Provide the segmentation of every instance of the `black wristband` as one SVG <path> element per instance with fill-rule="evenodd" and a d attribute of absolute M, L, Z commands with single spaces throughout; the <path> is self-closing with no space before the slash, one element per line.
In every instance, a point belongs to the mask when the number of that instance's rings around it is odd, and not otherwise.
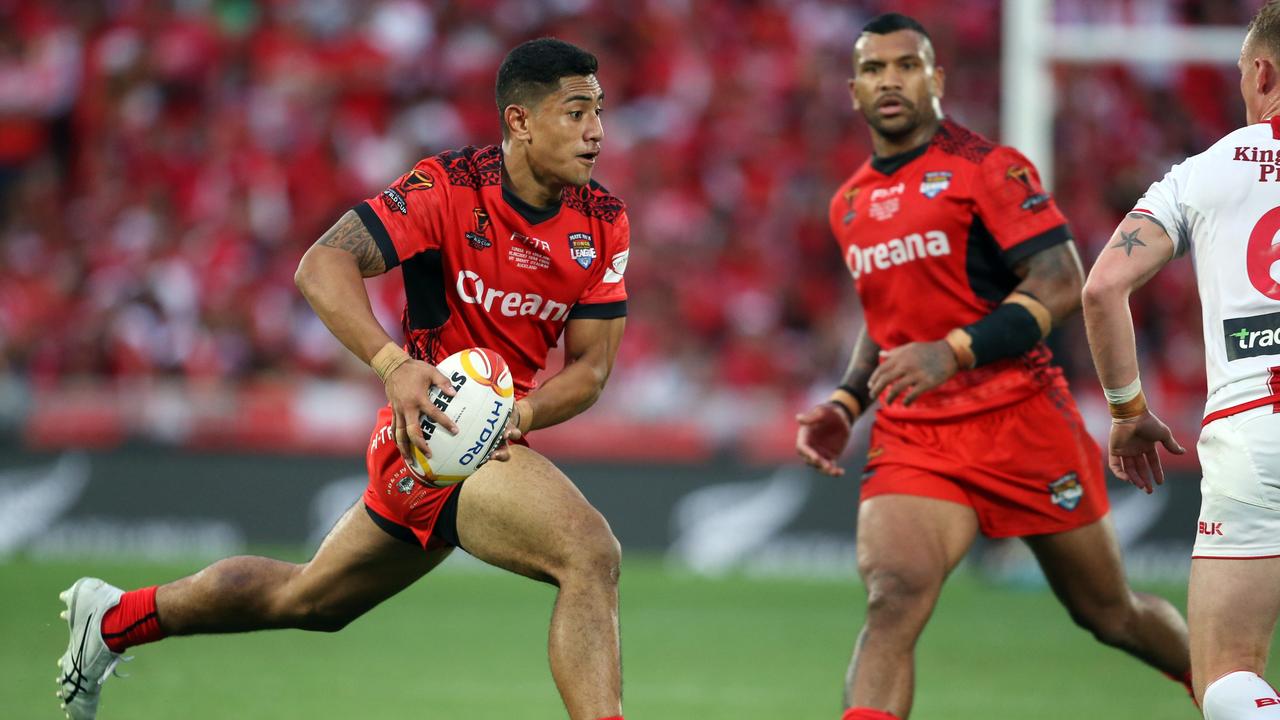
<path fill-rule="evenodd" d="M 833 405 L 837 410 L 843 414 L 851 426 L 855 423 L 856 419 L 851 411 L 847 406 L 840 402 L 835 400 L 829 400 L 828 404 Z"/>
<path fill-rule="evenodd" d="M 854 387 L 848 384 L 841 384 L 837 389 L 842 390 L 850 394 L 858 402 L 860 411 L 865 414 L 871 403 L 869 388 L 865 386 L 860 389 Z"/>
<path fill-rule="evenodd" d="M 1020 356 L 1035 347 L 1042 339 L 1041 330 L 1037 320 L 1027 308 L 1017 303 L 1003 303 L 987 316 L 964 328 L 972 338 L 971 348 L 975 359 L 974 366 L 978 367 L 1000 359 Z"/>

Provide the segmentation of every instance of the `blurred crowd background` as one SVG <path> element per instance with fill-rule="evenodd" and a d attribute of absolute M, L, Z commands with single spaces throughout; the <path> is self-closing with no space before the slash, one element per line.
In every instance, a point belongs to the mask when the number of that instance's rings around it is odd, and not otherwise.
<path fill-rule="evenodd" d="M 726 436 L 768 424 L 781 429 L 812 396 L 824 395 L 842 371 L 859 322 L 854 293 L 825 220 L 829 195 L 871 152 L 866 127 L 851 111 L 846 88 L 852 43 L 865 20 L 888 9 L 915 15 L 930 28 L 949 82 L 944 107 L 955 120 L 998 139 L 1001 93 L 999 0 L 775 0 L 470 0 L 466 2 L 318 0 L 122 0 L 105 2 L 0 0 L 0 402 L 0 416 L 20 435 L 73 398 L 94 398 L 96 413 L 81 409 L 72 422 L 118 424 L 146 388 L 177 388 L 178 397 L 239 398 L 239 407 L 324 386 L 330 414 L 353 387 L 363 427 L 381 388 L 319 323 L 291 282 L 300 255 L 344 210 L 379 191 L 423 155 L 499 138 L 492 78 L 505 51 L 524 39 L 553 34 L 596 52 L 607 94 L 604 151 L 595 177 L 628 203 L 633 232 L 628 329 L 600 418 L 690 422 Z M 1230 65 L 1102 66 L 1056 68 L 1056 196 L 1070 219 L 1087 267 L 1136 198 L 1172 164 L 1243 123 L 1236 68 Z M 1200 317 L 1189 261 L 1160 274 L 1134 301 L 1148 391 L 1189 442 L 1205 400 Z M 1245 25 L 1259 0 L 1056 0 L 1056 21 Z M 1053 339 L 1058 358 L 1087 404 L 1098 393 L 1078 317 Z M 397 272 L 371 284 L 375 310 L 389 330 L 397 327 L 403 297 Z M 171 435 L 183 412 L 163 413 L 151 426 Z"/>

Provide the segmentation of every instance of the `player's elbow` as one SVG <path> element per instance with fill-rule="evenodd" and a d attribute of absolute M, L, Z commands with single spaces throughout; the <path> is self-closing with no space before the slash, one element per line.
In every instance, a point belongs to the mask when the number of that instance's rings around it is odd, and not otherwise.
<path fill-rule="evenodd" d="M 1124 300 L 1128 289 L 1122 285 L 1097 274 L 1091 274 L 1084 284 L 1080 293 L 1081 303 L 1086 311 L 1090 309 L 1103 307 Z"/>
<path fill-rule="evenodd" d="M 332 262 L 331 254 L 318 251 L 314 246 L 303 255 L 294 274 L 294 281 L 296 286 L 306 298 L 310 299 L 314 297 L 318 288 L 324 284 L 323 278 L 330 272 L 326 264 Z"/>
<path fill-rule="evenodd" d="M 582 385 L 582 401 L 581 406 L 583 410 L 593 406 L 602 394 L 609 376 L 609 367 L 591 364 L 589 372 Z"/>
<path fill-rule="evenodd" d="M 584 409 L 593 406 L 602 394 L 607 378 L 607 373 L 605 377 L 597 377 L 593 379 L 593 382 L 587 383 L 584 389 L 584 400 L 583 405 Z"/>
<path fill-rule="evenodd" d="M 312 286 L 314 282 L 315 270 L 314 255 L 309 249 L 303 256 L 300 261 L 294 275 L 295 286 L 305 295 L 307 295 L 308 288 Z"/>

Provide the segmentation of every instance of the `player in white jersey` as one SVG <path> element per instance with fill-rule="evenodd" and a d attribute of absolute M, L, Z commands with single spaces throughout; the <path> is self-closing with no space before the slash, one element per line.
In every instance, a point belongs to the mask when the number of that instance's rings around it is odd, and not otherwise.
<path fill-rule="evenodd" d="M 1193 683 L 1207 719 L 1280 718 L 1280 695 L 1262 678 L 1280 606 L 1280 244 L 1280 2 L 1271 0 L 1251 22 L 1239 60 L 1248 125 L 1226 136 L 1207 151 L 1175 166 L 1146 193 L 1120 225 L 1092 269 L 1084 290 L 1084 311 L 1093 357 L 1113 414 L 1108 463 L 1116 475 L 1149 493 L 1164 481 L 1156 444 L 1174 453 L 1184 452 L 1166 426 L 1148 410 L 1141 390 L 1128 296 L 1171 259 L 1189 253 L 1194 264 L 1202 306 L 1209 392 L 1198 450 L 1203 471 L 1201 512 L 1192 562 L 1188 603 Z"/>

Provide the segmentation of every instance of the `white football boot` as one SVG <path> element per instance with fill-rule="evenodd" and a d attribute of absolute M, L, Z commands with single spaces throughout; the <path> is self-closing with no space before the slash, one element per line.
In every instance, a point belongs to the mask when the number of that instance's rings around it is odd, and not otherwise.
<path fill-rule="evenodd" d="M 106 612 L 119 603 L 123 591 L 99 579 L 86 577 L 78 580 L 58 597 L 68 606 L 60 615 L 67 620 L 70 632 L 69 644 L 66 651 L 59 661 L 60 672 L 57 680 L 60 686 L 57 696 L 62 700 L 62 707 L 67 717 L 73 720 L 93 720 L 96 716 L 102 685 L 120 662 L 130 659 L 111 651 L 106 645 L 101 632 L 101 621 Z"/>

